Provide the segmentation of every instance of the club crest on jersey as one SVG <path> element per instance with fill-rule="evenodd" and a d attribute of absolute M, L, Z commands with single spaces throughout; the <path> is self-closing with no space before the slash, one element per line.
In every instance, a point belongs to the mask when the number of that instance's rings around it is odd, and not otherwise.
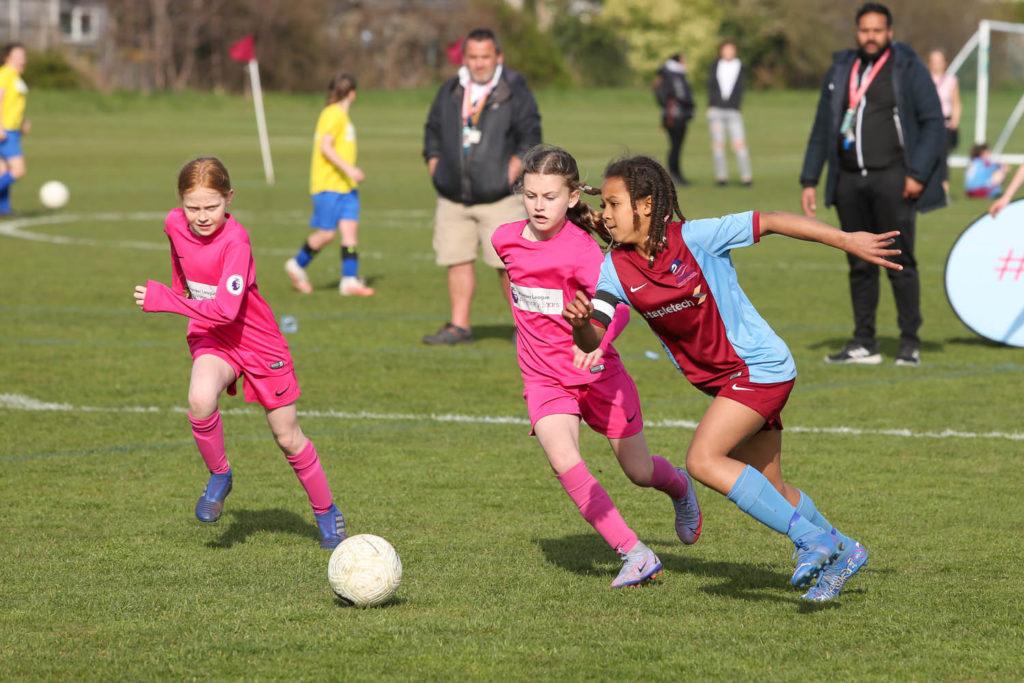
<path fill-rule="evenodd" d="M 241 275 L 236 274 L 229 277 L 225 283 L 229 293 L 235 296 L 240 296 L 244 288 L 244 280 Z"/>
<path fill-rule="evenodd" d="M 672 262 L 669 269 L 671 274 L 675 275 L 676 286 L 681 286 L 683 285 L 697 276 L 697 271 L 684 267 L 681 259 L 677 259 Z"/>

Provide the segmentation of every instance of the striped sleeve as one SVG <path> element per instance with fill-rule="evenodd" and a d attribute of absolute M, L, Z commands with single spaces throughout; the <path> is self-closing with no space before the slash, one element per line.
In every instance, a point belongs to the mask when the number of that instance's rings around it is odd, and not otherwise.
<path fill-rule="evenodd" d="M 624 293 L 609 252 L 605 257 L 601 269 L 596 288 L 596 293 L 592 302 L 594 309 L 592 320 L 601 326 L 607 328 L 611 323 L 617 304 L 630 304 Z"/>

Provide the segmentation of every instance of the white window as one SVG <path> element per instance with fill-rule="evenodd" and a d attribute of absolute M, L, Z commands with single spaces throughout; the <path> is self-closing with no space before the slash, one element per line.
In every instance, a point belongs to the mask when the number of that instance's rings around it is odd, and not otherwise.
<path fill-rule="evenodd" d="M 63 7 L 60 12 L 59 21 L 60 30 L 65 39 L 73 43 L 92 43 L 97 41 L 99 37 L 100 11 L 97 7 L 77 6 Z"/>

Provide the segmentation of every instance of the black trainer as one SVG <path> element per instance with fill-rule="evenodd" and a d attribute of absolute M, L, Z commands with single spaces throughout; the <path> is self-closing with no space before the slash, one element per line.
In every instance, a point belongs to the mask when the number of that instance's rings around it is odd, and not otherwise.
<path fill-rule="evenodd" d="M 422 343 L 430 345 L 452 345 L 472 342 L 473 338 L 471 330 L 456 326 L 449 322 L 444 325 L 435 334 L 429 335 L 425 335 L 422 339 Z"/>
<path fill-rule="evenodd" d="M 882 363 L 882 355 L 876 350 L 870 349 L 856 342 L 849 342 L 842 350 L 834 354 L 826 356 L 825 361 L 832 364 L 859 364 L 876 365 Z"/>
<path fill-rule="evenodd" d="M 905 342 L 901 344 L 899 352 L 895 359 L 895 366 L 917 367 L 921 364 L 919 347 L 916 344 Z"/>

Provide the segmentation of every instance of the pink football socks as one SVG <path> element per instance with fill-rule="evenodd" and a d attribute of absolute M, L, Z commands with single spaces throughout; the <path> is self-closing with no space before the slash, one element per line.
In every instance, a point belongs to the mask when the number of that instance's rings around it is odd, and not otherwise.
<path fill-rule="evenodd" d="M 666 459 L 654 454 L 651 458 L 653 465 L 653 470 L 650 486 L 665 493 L 676 501 L 687 495 L 687 482 Z"/>
<path fill-rule="evenodd" d="M 638 541 L 637 534 L 628 526 L 604 489 L 588 470 L 586 463 L 582 461 L 565 473 L 558 475 L 559 481 L 578 508 L 584 518 L 604 539 L 614 549 L 620 553 L 625 553 L 633 549 Z"/>
<path fill-rule="evenodd" d="M 216 410 L 212 415 L 204 419 L 198 419 L 189 414 L 188 418 L 191 424 L 194 438 L 199 451 L 207 467 L 211 474 L 225 474 L 231 469 L 226 457 L 223 430 L 220 412 Z"/>
<path fill-rule="evenodd" d="M 285 456 L 307 494 L 311 505 L 316 514 L 323 514 L 329 510 L 333 502 L 332 494 L 316 450 L 311 440 L 307 440 L 307 444 L 298 454 Z"/>

